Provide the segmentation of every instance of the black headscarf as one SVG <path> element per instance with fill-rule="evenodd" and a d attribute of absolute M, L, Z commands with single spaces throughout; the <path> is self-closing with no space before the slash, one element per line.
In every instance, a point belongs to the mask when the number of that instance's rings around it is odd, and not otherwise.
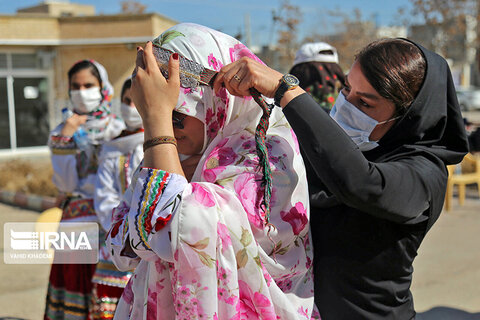
<path fill-rule="evenodd" d="M 426 61 L 426 71 L 424 81 L 415 99 L 404 115 L 379 141 L 379 147 L 364 153 L 368 160 L 376 162 L 384 162 L 393 161 L 418 154 L 427 157 L 440 166 L 455 164 L 460 162 L 468 151 L 468 141 L 450 70 L 446 60 L 437 54 L 413 42 L 421 50 Z M 438 190 L 432 190 L 432 213 L 429 223 L 429 227 L 435 222 L 440 214 L 443 205 L 444 191 L 444 186 L 438 186 Z"/>
<path fill-rule="evenodd" d="M 450 70 L 445 59 L 433 52 L 426 49 L 420 45 L 412 42 L 421 50 L 425 58 L 427 67 L 424 81 L 414 101 L 405 114 L 379 141 L 380 147 L 364 154 L 370 159 L 382 158 L 382 154 L 387 156 L 410 151 L 427 152 L 441 159 L 445 165 L 459 163 L 468 151 L 468 141 Z M 398 151 L 399 147 L 406 151 Z"/>

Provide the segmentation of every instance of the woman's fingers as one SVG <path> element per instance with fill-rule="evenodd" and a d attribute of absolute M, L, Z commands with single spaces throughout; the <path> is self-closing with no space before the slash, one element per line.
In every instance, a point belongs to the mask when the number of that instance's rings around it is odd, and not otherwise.
<path fill-rule="evenodd" d="M 153 45 L 151 41 L 148 41 L 145 47 L 144 51 L 143 60 L 145 65 L 145 69 L 151 71 L 156 72 L 158 69 L 158 65 L 156 61 L 155 57 L 153 53 Z"/>
<path fill-rule="evenodd" d="M 180 78 L 179 61 L 179 57 L 178 53 L 172 53 L 170 57 L 168 67 L 169 76 L 168 83 L 170 87 L 173 90 L 177 90 L 178 92 L 180 85 Z"/>
<path fill-rule="evenodd" d="M 143 55 L 144 51 L 142 47 L 139 46 L 140 47 L 137 47 L 136 65 L 136 68 L 140 68 L 144 69 L 145 67 L 143 59 Z"/>
<path fill-rule="evenodd" d="M 276 90 L 279 84 L 282 74 L 250 58 L 244 57 L 239 60 L 232 63 L 222 68 L 214 84 L 217 93 L 220 88 L 222 83 L 224 83 L 229 92 L 234 95 L 241 96 L 250 95 L 249 89 L 254 88 L 266 97 L 273 97 Z"/>

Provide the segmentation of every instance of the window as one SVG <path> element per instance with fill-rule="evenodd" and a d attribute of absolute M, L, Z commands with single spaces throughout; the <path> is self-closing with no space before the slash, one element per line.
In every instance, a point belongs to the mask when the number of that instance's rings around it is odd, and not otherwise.
<path fill-rule="evenodd" d="M 46 78 L 14 78 L 15 121 L 16 127 L 17 147 L 23 147 L 42 146 L 46 145 L 49 133 L 48 114 L 48 106 L 47 93 L 48 87 Z"/>
<path fill-rule="evenodd" d="M 37 59 L 37 54 L 33 53 L 31 54 L 12 54 L 12 68 L 15 69 L 35 69 L 40 68 L 39 61 L 38 57 Z"/>
<path fill-rule="evenodd" d="M 9 119 L 8 106 L 7 83 L 6 78 L 0 78 L 0 149 L 10 148 L 10 132 Z"/>
<path fill-rule="evenodd" d="M 0 53 L 0 69 L 6 69 L 7 67 L 7 58 L 6 54 L 4 54 Z"/>

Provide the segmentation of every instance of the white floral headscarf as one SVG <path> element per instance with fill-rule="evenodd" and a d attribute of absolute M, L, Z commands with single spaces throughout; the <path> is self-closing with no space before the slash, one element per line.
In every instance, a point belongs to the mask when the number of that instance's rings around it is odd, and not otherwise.
<path fill-rule="evenodd" d="M 101 92 L 103 98 L 98 108 L 88 114 L 87 115 L 87 121 L 84 125 L 89 137 L 89 141 L 94 145 L 101 144 L 102 142 L 111 140 L 119 135 L 126 127 L 124 123 L 121 119 L 111 112 L 111 103 L 114 92 L 113 87 L 109 81 L 107 72 L 103 65 L 94 60 L 87 60 L 95 66 L 99 73 L 102 85 Z M 84 62 L 82 60 L 76 63 Z"/>
<path fill-rule="evenodd" d="M 147 268 L 144 259 L 138 266 L 135 275 L 125 290 L 116 319 L 124 319 L 144 316 L 154 319 L 311 319 L 313 310 L 312 253 L 309 232 L 309 207 L 306 174 L 295 134 L 279 108 L 272 110 L 266 143 L 268 148 L 273 182 L 270 222 L 276 227 L 269 232 L 266 226 L 264 214 L 259 205 L 263 200 L 262 175 L 258 168 L 258 159 L 255 146 L 255 128 L 263 111 L 251 97 L 235 97 L 223 89 L 217 96 L 211 88 L 204 86 L 195 89 L 182 88 L 175 110 L 197 118 L 205 124 L 205 150 L 192 179 L 181 195 L 181 202 L 171 221 L 170 240 L 174 259 L 171 263 L 151 257 L 151 253 L 145 252 L 151 266 Z M 210 69 L 219 70 L 223 66 L 246 56 L 257 59 L 253 53 L 236 39 L 211 29 L 193 24 L 179 24 L 166 31 L 154 42 Z M 160 218 L 152 217 L 151 226 L 162 217 L 160 212 Z"/>

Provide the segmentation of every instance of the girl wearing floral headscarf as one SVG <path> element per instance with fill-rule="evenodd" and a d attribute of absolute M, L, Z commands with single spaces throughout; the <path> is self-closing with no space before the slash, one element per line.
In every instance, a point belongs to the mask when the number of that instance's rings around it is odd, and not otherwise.
<path fill-rule="evenodd" d="M 115 209 L 112 227 L 107 238 L 107 245 L 112 249 L 114 262 L 120 269 L 127 270 L 136 267 L 117 307 L 115 319 L 310 319 L 314 308 L 310 238 L 309 233 L 308 195 L 305 173 L 296 138 L 288 123 L 280 112 L 272 111 L 266 138 L 272 182 L 270 213 L 262 206 L 264 188 L 256 150 L 255 129 L 263 111 L 252 98 L 232 96 L 225 89 L 216 94 L 211 87 L 179 88 L 179 54 L 212 70 L 218 70 L 224 65 L 246 56 L 257 59 L 243 44 L 224 34 L 195 24 L 180 24 L 168 30 L 143 49 L 138 49 L 136 74 L 132 87 L 134 100 L 143 120 L 145 131 L 145 156 L 143 165 L 135 175 L 119 207 Z M 169 81 L 159 71 L 153 50 L 172 50 L 168 67 Z M 187 174 L 179 160 L 178 153 L 200 157 L 193 175 Z"/>
<path fill-rule="evenodd" d="M 64 198 L 62 205 L 63 212 L 61 222 L 98 222 L 93 204 L 94 186 L 97 167 L 97 159 L 103 142 L 108 141 L 117 136 L 125 128 L 125 124 L 110 111 L 113 88 L 109 82 L 105 68 L 97 62 L 92 60 L 82 60 L 73 65 L 68 73 L 69 83 L 69 94 L 73 107 L 73 115 L 56 127 L 51 133 L 49 140 L 49 146 L 51 150 L 51 159 L 54 172 L 53 181 L 60 193 Z M 94 286 L 101 292 L 101 286 L 94 285 L 92 281 L 96 266 L 95 264 L 52 264 L 46 302 L 45 319 L 85 319 L 91 315 L 89 309 L 94 308 L 91 301 L 96 299 L 92 295 Z M 73 136 L 80 126 L 86 131 L 88 142 L 84 145 L 78 145 Z M 111 290 L 107 288 L 108 296 L 114 298 L 120 296 L 122 289 L 115 288 Z"/>

